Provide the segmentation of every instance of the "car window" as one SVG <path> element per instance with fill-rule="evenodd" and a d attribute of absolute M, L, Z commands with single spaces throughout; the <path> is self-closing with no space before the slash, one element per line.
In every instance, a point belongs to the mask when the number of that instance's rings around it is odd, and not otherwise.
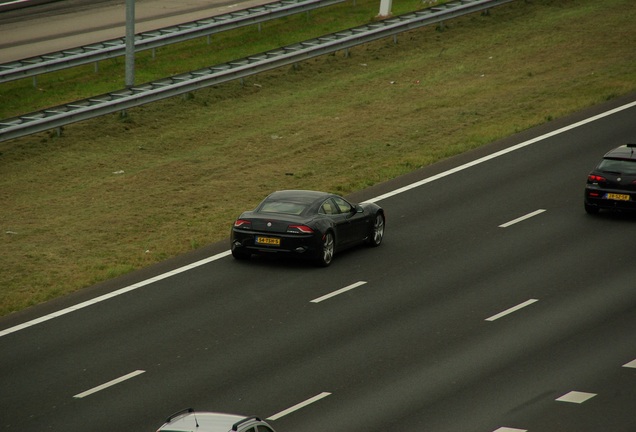
<path fill-rule="evenodd" d="M 268 427 L 263 425 L 259 425 L 257 428 L 258 432 L 275 432 L 272 429 Z"/>
<path fill-rule="evenodd" d="M 336 203 L 341 213 L 347 213 L 351 212 L 352 208 L 352 206 L 342 198 L 337 197 L 333 199 Z"/>
<path fill-rule="evenodd" d="M 306 209 L 306 205 L 298 203 L 293 202 L 275 201 L 268 201 L 264 203 L 259 211 L 261 212 L 272 213 L 286 214 L 295 215 L 299 215 Z"/>
<path fill-rule="evenodd" d="M 319 212 L 321 214 L 325 214 L 329 215 L 338 214 L 338 210 L 335 204 L 332 199 L 327 199 L 321 206 Z"/>
<path fill-rule="evenodd" d="M 608 171 L 615 172 L 623 174 L 627 174 L 636 175 L 636 160 L 629 160 L 607 159 L 603 159 L 597 168 L 602 171 Z"/>

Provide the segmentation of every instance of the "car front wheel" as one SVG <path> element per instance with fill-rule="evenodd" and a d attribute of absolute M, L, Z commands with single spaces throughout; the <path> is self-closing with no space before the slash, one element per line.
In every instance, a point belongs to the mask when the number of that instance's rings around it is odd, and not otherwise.
<path fill-rule="evenodd" d="M 384 232 L 385 226 L 385 219 L 383 213 L 377 213 L 375 217 L 374 222 L 370 234 L 368 238 L 368 244 L 371 246 L 376 247 L 380 245 L 383 239 Z"/>

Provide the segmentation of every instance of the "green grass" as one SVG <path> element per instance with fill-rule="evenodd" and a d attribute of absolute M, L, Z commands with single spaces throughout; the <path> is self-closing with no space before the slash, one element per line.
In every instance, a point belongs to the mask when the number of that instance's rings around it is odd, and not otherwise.
<path fill-rule="evenodd" d="M 351 2 L 292 16 L 261 24 L 260 31 L 258 26 L 250 26 L 212 36 L 209 44 L 207 38 L 200 38 L 179 44 L 173 44 L 153 50 L 148 50 L 137 53 L 135 61 L 135 83 L 140 84 L 190 71 L 208 67 L 316 37 L 336 31 L 365 24 L 373 20 L 373 13 L 377 13 L 377 6 L 370 2 L 360 2 L 356 1 L 355 5 Z M 120 89 L 125 87 L 125 69 L 124 56 L 99 62 L 99 73 L 95 74 L 95 65 L 91 64 L 37 77 L 37 87 L 33 89 L 33 80 L 29 78 L 3 85 L 0 102 L 0 118 L 7 118 L 53 106 L 82 99 Z M 418 1 L 411 0 L 398 3 L 394 9 L 396 15 L 423 7 Z"/>
<path fill-rule="evenodd" d="M 198 91 L 189 98 L 178 97 L 130 110 L 126 118 L 110 115 L 65 127 L 62 136 L 44 133 L 0 143 L 0 266 L 1 270 L 0 314 L 4 315 L 228 237 L 232 219 L 273 190 L 288 188 L 318 189 L 347 194 L 576 111 L 636 90 L 636 4 L 631 0 L 520 0 L 491 10 L 490 16 L 477 14 L 446 22 L 444 32 L 428 27 L 400 35 L 395 45 L 392 38 L 352 49 L 348 58 L 341 52 L 245 79 Z M 164 76 L 211 65 L 367 22 L 377 14 L 378 1 L 358 1 L 263 25 L 261 34 L 254 26 L 214 38 L 210 47 L 204 39 L 160 50 L 155 58 L 144 52 L 137 61 L 137 83 L 146 82 Z M 37 90 L 28 79 L 0 86 L 0 117 L 5 118 L 124 87 L 122 59 L 102 63 L 96 75 L 91 66 L 39 77 Z M 420 2 L 394 2 L 395 14 L 421 7 Z"/>

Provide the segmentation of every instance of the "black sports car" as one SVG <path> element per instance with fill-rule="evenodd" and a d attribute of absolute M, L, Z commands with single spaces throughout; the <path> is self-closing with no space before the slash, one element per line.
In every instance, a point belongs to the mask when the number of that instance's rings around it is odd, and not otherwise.
<path fill-rule="evenodd" d="M 231 234 L 231 251 L 235 259 L 248 259 L 254 253 L 283 253 L 303 255 L 312 258 L 321 266 L 327 266 L 331 263 L 334 253 L 349 247 L 365 242 L 371 246 L 379 246 L 383 238 L 385 226 L 385 217 L 383 209 L 374 203 L 354 204 L 337 195 L 323 192 L 300 190 L 286 190 L 272 193 L 267 197 L 253 210 L 242 213 L 234 223 Z"/>
<path fill-rule="evenodd" d="M 587 213 L 594 214 L 598 213 L 600 209 L 636 210 L 636 144 L 626 144 L 612 150 L 605 154 L 602 160 L 588 176 L 584 198 L 584 206 Z"/>

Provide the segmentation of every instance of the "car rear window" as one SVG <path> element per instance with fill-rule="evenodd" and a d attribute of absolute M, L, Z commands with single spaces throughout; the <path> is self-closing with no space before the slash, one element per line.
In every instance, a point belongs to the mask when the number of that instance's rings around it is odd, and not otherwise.
<path fill-rule="evenodd" d="M 276 201 L 266 201 L 262 206 L 259 211 L 260 212 L 281 214 L 296 215 L 300 215 L 307 207 L 307 205 L 299 203 L 294 202 Z"/>
<path fill-rule="evenodd" d="M 614 159 L 607 158 L 602 160 L 598 167 L 599 171 L 613 172 L 630 175 L 636 175 L 636 160 Z"/>

